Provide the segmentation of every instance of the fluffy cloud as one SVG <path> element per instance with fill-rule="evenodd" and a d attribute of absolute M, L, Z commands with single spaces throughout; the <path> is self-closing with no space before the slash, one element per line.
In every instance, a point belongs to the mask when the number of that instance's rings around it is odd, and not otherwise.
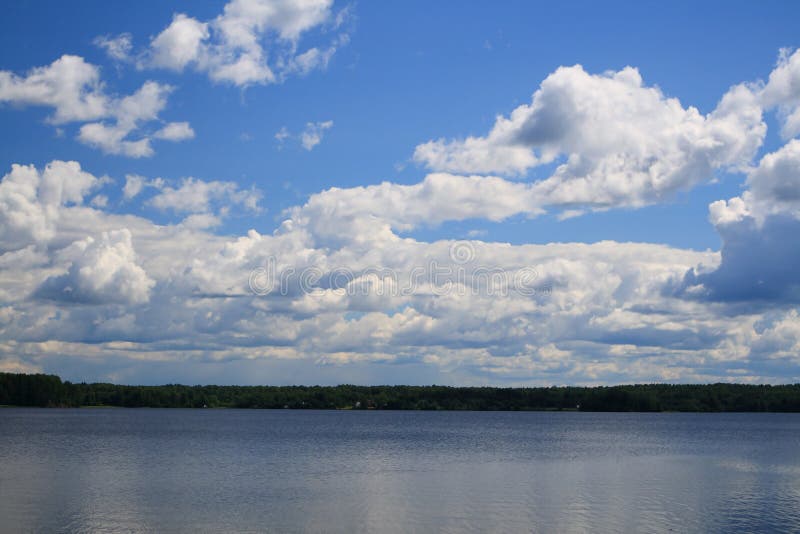
<path fill-rule="evenodd" d="M 121 98 L 109 96 L 100 80 L 99 68 L 85 62 L 82 57 L 65 55 L 48 66 L 34 68 L 24 78 L 6 71 L 0 71 L 0 102 L 7 102 L 19 105 L 33 105 L 53 107 L 55 111 L 48 121 L 58 124 L 69 122 L 85 122 L 80 128 L 77 139 L 81 142 L 109 153 L 138 158 L 151 156 L 154 152 L 150 142 L 152 138 L 170 141 L 180 141 L 194 137 L 194 132 L 187 122 L 175 122 L 167 124 L 153 135 L 136 134 L 145 123 L 159 120 L 159 115 L 166 106 L 168 95 L 174 90 L 171 86 L 149 81 L 133 94 Z M 86 122 L 110 118 L 113 122 Z"/>
<path fill-rule="evenodd" d="M 123 198 L 127 201 L 139 196 L 145 189 L 156 190 L 144 203 L 160 210 L 186 215 L 186 219 L 181 223 L 185 226 L 198 229 L 218 226 L 222 218 L 230 214 L 232 208 L 239 208 L 251 213 L 260 212 L 259 202 L 263 196 L 261 191 L 254 187 L 242 189 L 235 182 L 215 181 L 205 181 L 191 177 L 185 178 L 175 187 L 162 178 L 148 179 L 140 175 L 128 174 L 123 189 Z"/>
<path fill-rule="evenodd" d="M 5 175 L 0 184 L 0 251 L 14 250 L 33 244 L 45 243 L 55 235 L 55 226 L 65 205 L 80 205 L 86 194 L 98 186 L 103 180 L 83 171 L 77 162 L 54 161 L 47 165 L 41 173 L 33 166 L 13 165 L 11 171 Z"/>
<path fill-rule="evenodd" d="M 125 183 L 123 187 L 123 198 L 126 200 L 130 200 L 139 195 L 143 191 L 145 187 L 152 187 L 158 189 L 162 189 L 166 183 L 160 177 L 153 180 L 147 180 L 144 176 L 133 174 L 128 174 L 125 178 Z"/>
<path fill-rule="evenodd" d="M 135 158 L 152 156 L 153 152 L 150 136 L 144 136 L 136 140 L 129 140 L 130 134 L 138 129 L 142 123 L 156 120 L 166 105 L 169 93 L 174 89 L 170 86 L 151 81 L 145 83 L 137 92 L 118 101 L 114 107 L 112 115 L 116 121 L 112 124 L 98 122 L 85 124 L 80 128 L 78 139 L 87 145 L 99 148 L 105 152 L 113 154 L 120 154 Z M 179 133 L 179 135 L 163 135 L 164 129 L 156 133 L 155 138 L 177 141 L 194 136 L 188 123 L 172 123 L 165 128 L 171 134 Z"/>
<path fill-rule="evenodd" d="M 556 163 L 554 174 L 535 184 L 541 205 L 605 208 L 615 206 L 640 206 L 664 200 L 678 191 L 711 179 L 718 168 L 741 168 L 749 162 L 761 144 L 766 131 L 757 94 L 746 85 L 732 87 L 711 114 L 702 115 L 693 107 L 683 107 L 677 99 L 666 97 L 658 88 L 645 86 L 638 70 L 629 67 L 619 71 L 595 75 L 587 73 L 581 66 L 559 68 L 546 78 L 533 96 L 531 104 L 518 107 L 507 117 L 499 117 L 487 136 L 454 141 L 431 141 L 415 148 L 415 159 L 431 168 L 453 172 L 519 174 L 535 166 Z"/>
<path fill-rule="evenodd" d="M 478 165 L 476 172 L 522 172 L 534 165 L 553 164 L 553 176 L 538 182 L 434 172 L 415 184 L 382 183 L 363 187 L 331 188 L 284 212 L 285 219 L 272 234 L 259 227 L 237 237 L 208 232 L 231 208 L 257 209 L 258 194 L 228 182 L 187 178 L 177 183 L 128 174 L 120 195 L 186 217 L 177 224 L 157 224 L 145 218 L 108 212 L 96 191 L 104 182 L 72 162 L 53 162 L 42 170 L 16 164 L 0 183 L 0 364 L 1 368 L 96 374 L 70 377 L 160 382 L 168 371 L 178 380 L 216 381 L 221 369 L 230 381 L 399 382 L 535 384 L 665 381 L 800 381 L 800 322 L 796 308 L 800 282 L 792 269 L 800 260 L 795 238 L 800 220 L 793 190 L 800 165 L 800 150 L 793 140 L 747 171 L 747 190 L 739 197 L 710 206 L 711 217 L 725 241 L 721 252 L 701 252 L 654 244 L 610 242 L 530 245 L 444 240 L 428 242 L 401 235 L 417 227 L 469 219 L 499 221 L 515 215 L 533 217 L 554 204 L 571 210 L 652 203 L 708 178 L 718 168 L 745 168 L 765 133 L 760 110 L 766 106 L 769 83 L 733 87 L 707 116 L 643 84 L 635 69 L 594 76 L 574 67 L 559 70 L 546 80 L 530 104 L 499 120 L 489 135 L 469 141 L 428 145 L 447 165 Z M 143 123 L 161 112 L 155 88 L 153 93 L 118 111 L 108 129 Z M 278 25 L 235 30 L 239 37 L 273 31 L 279 40 L 295 40 L 314 19 L 270 13 Z M 222 40 L 212 20 L 196 57 Z M 163 125 L 162 136 L 181 139 L 190 131 L 177 123 Z M 247 39 L 237 43 L 233 63 L 247 53 Z M 197 68 L 198 58 L 183 63 Z"/>
<path fill-rule="evenodd" d="M 407 231 L 422 225 L 436 225 L 449 220 L 461 220 L 473 218 L 497 221 L 522 213 L 533 216 L 543 213 L 536 203 L 535 193 L 530 185 L 506 180 L 497 177 L 459 176 L 442 173 L 427 175 L 419 184 L 404 185 L 387 182 L 377 185 L 344 189 L 333 188 L 311 196 L 304 206 L 290 210 L 293 224 L 301 224 L 313 231 L 314 236 L 320 239 L 358 239 L 365 241 L 391 235 L 391 230 Z"/>
<path fill-rule="evenodd" d="M 776 151 L 764 155 L 757 166 L 749 170 L 745 184 L 747 188 L 740 196 L 711 203 L 709 207 L 709 218 L 722 238 L 721 263 L 717 269 L 697 268 L 689 270 L 677 286 L 676 293 L 686 297 L 719 301 L 735 302 L 742 306 L 753 305 L 770 306 L 795 304 L 800 302 L 800 275 L 794 267 L 800 262 L 800 249 L 796 237 L 800 231 L 800 140 L 790 138 L 787 143 Z M 766 109 L 777 108 L 782 125 L 782 135 L 787 139 L 800 133 L 800 53 L 782 50 L 777 65 L 757 92 L 760 102 Z"/>
<path fill-rule="evenodd" d="M 202 22 L 183 14 L 176 14 L 171 24 L 151 41 L 150 48 L 140 61 L 140 67 L 159 67 L 180 71 L 190 66 L 209 75 L 212 80 L 242 86 L 277 82 L 293 73 L 305 74 L 314 69 L 326 67 L 335 50 L 347 42 L 346 34 L 339 35 L 326 49 L 313 47 L 298 53 L 297 46 L 301 35 L 332 20 L 332 0 L 305 0 L 301 2 L 290 0 L 233 0 L 224 6 L 222 14 L 209 22 Z"/>
<path fill-rule="evenodd" d="M 202 51 L 203 42 L 209 37 L 208 24 L 200 22 L 183 14 L 176 14 L 171 24 L 151 41 L 151 54 L 149 61 L 152 66 L 166 68 L 174 70 L 182 70 L 186 65 L 199 59 Z"/>
<path fill-rule="evenodd" d="M 180 141 L 194 138 L 195 134 L 194 130 L 191 127 L 188 122 L 171 122 L 154 134 L 154 138 L 172 141 Z"/>
<path fill-rule="evenodd" d="M 46 279 L 36 292 L 37 296 L 57 300 L 82 303 L 113 303 L 134 305 L 145 303 L 149 300 L 150 291 L 155 283 L 136 262 L 136 255 L 132 244 L 131 233 L 127 228 L 103 233 L 98 239 L 90 237 L 72 244 L 69 253 L 76 254 L 66 274 Z"/>
<path fill-rule="evenodd" d="M 241 190 L 235 182 L 205 181 L 190 177 L 184 179 L 179 187 L 173 187 L 160 184 L 155 185 L 161 189 L 156 195 L 149 199 L 148 203 L 157 208 L 182 213 L 209 213 L 217 207 L 225 214 L 233 206 L 239 206 L 251 211 L 258 211 L 258 202 L 262 195 L 257 189 Z"/>
<path fill-rule="evenodd" d="M 108 372 L 176 364 L 190 374 L 223 363 L 231 370 L 241 363 L 254 369 L 289 361 L 320 381 L 320 362 L 338 378 L 336 369 L 361 370 L 365 381 L 377 380 L 376 374 L 418 365 L 442 383 L 585 383 L 660 380 L 765 380 L 796 375 L 798 363 L 791 354 L 800 329 L 792 313 L 733 315 L 704 300 L 669 294 L 665 289 L 695 266 L 717 269 L 720 255 L 648 244 L 604 242 L 514 246 L 501 243 L 438 241 L 428 243 L 399 236 L 397 230 L 465 218 L 499 219 L 530 210 L 531 185 L 495 178 L 434 174 L 411 186 L 387 183 L 364 188 L 334 189 L 312 196 L 306 204 L 288 211 L 288 218 L 272 236 L 254 231 L 239 237 L 220 237 L 204 231 L 202 221 L 184 221 L 177 225 L 158 225 L 138 217 L 111 214 L 79 203 L 97 178 L 71 191 L 50 186 L 31 199 L 37 205 L 45 197 L 62 203 L 59 217 L 51 221 L 46 249 L 21 246 L 0 256 L 0 336 L 14 345 L 0 345 L 0 359 L 57 372 L 59 361 L 100 358 Z M 176 188 L 132 175 L 129 190 L 153 188 L 163 207 L 205 217 L 218 192 L 232 193 L 226 184 L 188 179 Z M 269 291 L 255 292 L 253 273 L 273 276 Z M 20 174 L 8 183 L 31 182 Z M 247 372 L 241 371 L 232 381 L 245 381 Z M 16 173 L 37 171 L 27 167 L 14 167 Z"/>
<path fill-rule="evenodd" d="M 800 263 L 800 249 L 796 237 L 800 231 L 800 140 L 792 140 L 777 151 L 764 156 L 757 167 L 751 170 L 746 181 L 748 188 L 741 196 L 725 201 L 716 201 L 709 206 L 710 218 L 723 240 L 722 262 L 718 269 L 708 272 L 688 271 L 678 290 L 682 294 L 716 300 L 753 301 L 781 301 L 800 302 L 800 275 L 795 267 Z"/>
<path fill-rule="evenodd" d="M 137 196 L 142 190 L 145 184 L 146 180 L 145 178 L 139 175 L 130 174 L 126 176 L 126 181 L 123 190 L 123 195 L 126 200 L 129 200 Z"/>
<path fill-rule="evenodd" d="M 800 140 L 795 139 L 789 142 L 777 151 L 764 156 L 757 167 L 748 176 L 746 184 L 749 190 L 744 196 L 745 203 L 749 206 L 748 211 L 758 219 L 762 219 L 769 214 L 778 213 L 788 214 L 795 218 L 800 218 Z"/>
<path fill-rule="evenodd" d="M 52 123 L 59 124 L 74 121 L 85 121 L 103 117 L 108 114 L 110 99 L 104 92 L 100 77 L 99 68 L 86 62 L 81 56 L 65 55 L 47 66 L 33 68 L 23 77 L 7 71 L 0 71 L 0 101 L 20 105 L 32 105 L 54 107 L 54 113 L 49 119 Z"/>
<path fill-rule="evenodd" d="M 782 123 L 782 136 L 787 139 L 800 134 L 800 50 L 792 52 L 788 49 L 783 49 L 780 54 L 777 66 L 770 74 L 767 84 L 763 89 L 762 96 L 764 106 L 768 108 L 777 106 Z"/>
<path fill-rule="evenodd" d="M 717 229 L 723 241 L 722 260 L 719 268 L 709 271 L 704 268 L 688 270 L 679 290 L 680 294 L 690 297 L 724 301 L 737 301 L 756 306 L 760 301 L 764 304 L 777 301 L 800 302 L 800 277 L 795 266 L 800 262 L 800 248 L 796 244 L 796 236 L 800 230 L 800 220 L 782 215 L 771 215 L 761 224 L 751 217 L 718 224 Z"/>

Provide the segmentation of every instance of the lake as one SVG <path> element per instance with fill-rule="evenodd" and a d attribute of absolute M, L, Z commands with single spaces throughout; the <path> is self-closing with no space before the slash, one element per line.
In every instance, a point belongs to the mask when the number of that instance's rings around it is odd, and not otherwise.
<path fill-rule="evenodd" d="M 800 414 L 673 414 L 546 412 L 441 412 L 125 409 L 44 409 L 0 408 L 0 532 L 155 531 L 396 532 L 512 532 L 651 531 L 800 531 Z"/>

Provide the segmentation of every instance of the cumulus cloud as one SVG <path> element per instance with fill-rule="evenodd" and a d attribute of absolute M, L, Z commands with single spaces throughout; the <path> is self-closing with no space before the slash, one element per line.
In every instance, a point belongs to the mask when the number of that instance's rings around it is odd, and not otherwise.
<path fill-rule="evenodd" d="M 189 177 L 182 180 L 180 186 L 176 187 L 166 186 L 163 182 L 154 184 L 160 189 L 158 193 L 148 200 L 148 204 L 163 210 L 170 210 L 178 213 L 201 214 L 209 214 L 217 210 L 220 214 L 227 214 L 232 207 L 237 206 L 256 213 L 259 209 L 258 204 L 262 194 L 256 189 L 243 190 L 234 182 L 212 181 L 205 181 Z"/>
<path fill-rule="evenodd" d="M 114 123 L 97 122 L 85 124 L 80 128 L 78 139 L 84 143 L 112 154 L 119 154 L 135 158 L 152 156 L 151 138 L 145 135 L 135 140 L 128 140 L 131 133 L 139 129 L 142 123 L 156 120 L 166 105 L 168 96 L 173 91 L 173 87 L 150 81 L 144 84 L 137 92 L 118 101 L 113 110 Z M 172 123 L 155 134 L 155 138 L 173 141 L 178 141 L 192 137 L 193 132 L 187 123 Z"/>
<path fill-rule="evenodd" d="M 109 375 L 134 368 L 143 375 L 173 365 L 190 377 L 222 365 L 235 370 L 232 381 L 258 380 L 268 368 L 272 380 L 340 381 L 355 369 L 365 382 L 394 381 L 398 370 L 424 368 L 439 383 L 551 384 L 662 381 L 800 381 L 800 321 L 796 309 L 800 281 L 792 269 L 800 260 L 795 238 L 800 221 L 793 191 L 800 155 L 796 140 L 763 157 L 756 167 L 747 167 L 765 132 L 761 113 L 768 84 L 738 85 L 725 94 L 714 111 L 705 116 L 644 84 L 634 69 L 594 76 L 574 67 L 557 71 L 546 80 L 529 105 L 520 108 L 471 146 L 442 142 L 444 163 L 460 149 L 481 168 L 468 176 L 435 171 L 416 184 L 383 183 L 360 187 L 326 189 L 284 213 L 285 219 L 272 234 L 262 228 L 227 237 L 209 232 L 230 209 L 257 209 L 258 197 L 231 182 L 187 178 L 179 182 L 128 175 L 121 195 L 185 217 L 177 224 L 157 224 L 143 217 L 106 212 L 96 190 L 104 182 L 72 162 L 53 162 L 43 170 L 16 164 L 0 183 L 0 366 L 57 371 L 59 362 L 92 360 Z M 499 221 L 514 216 L 534 217 L 553 205 L 564 207 L 563 216 L 594 208 L 651 203 L 707 178 L 718 168 L 747 169 L 746 191 L 736 198 L 711 204 L 710 217 L 724 239 L 722 251 L 696 251 L 655 244 L 611 242 L 525 245 L 444 239 L 428 242 L 402 234 L 418 227 L 472 219 Z M 556 169 L 550 177 L 535 183 L 483 175 L 490 170 L 512 174 L 549 162 Z M 497 147 L 510 150 L 507 167 L 497 168 Z M 273 28 L 279 40 L 303 33 L 287 22 L 286 37 Z M 202 47 L 215 43 L 213 21 Z M 128 123 L 148 114 L 130 111 Z M 182 137 L 180 125 L 170 135 Z"/>
<path fill-rule="evenodd" d="M 104 181 L 84 171 L 77 162 L 52 161 L 41 172 L 31 165 L 12 165 L 11 171 L 5 175 L 0 184 L 0 251 L 12 250 L 33 244 L 46 243 L 55 233 L 55 225 L 65 205 L 77 205 L 82 203 L 85 196 Z"/>
<path fill-rule="evenodd" d="M 134 174 L 129 174 L 125 176 L 126 180 L 123 189 L 123 196 L 127 201 L 135 197 L 142 191 L 146 184 L 146 179 L 142 176 Z"/>
<path fill-rule="evenodd" d="M 777 64 L 770 74 L 767 82 L 758 88 L 757 95 L 764 109 L 776 108 L 782 125 L 781 135 L 788 140 L 782 147 L 763 156 L 757 166 L 748 170 L 745 191 L 739 196 L 711 203 L 709 207 L 709 219 L 722 238 L 721 262 L 717 269 L 698 268 L 690 269 L 676 286 L 675 293 L 685 297 L 763 306 L 788 305 L 800 303 L 800 277 L 794 267 L 800 262 L 800 249 L 796 237 L 800 231 L 800 140 L 791 138 L 800 132 L 800 52 L 783 49 L 780 54 Z"/>
<path fill-rule="evenodd" d="M 783 213 L 788 214 L 795 218 L 800 218 L 800 140 L 794 139 L 775 152 L 766 154 L 762 159 L 757 167 L 749 173 L 746 183 L 748 190 L 744 196 L 745 203 L 749 206 L 748 210 L 751 214 L 760 219 L 771 213 Z"/>
<path fill-rule="evenodd" d="M 723 239 L 722 262 L 718 269 L 708 272 L 688 271 L 678 289 L 679 293 L 689 296 L 717 300 L 752 301 L 800 301 L 800 275 L 795 267 L 800 261 L 800 247 L 795 236 L 800 232 L 800 140 L 791 140 L 777 151 L 765 155 L 757 167 L 751 170 L 746 181 L 748 189 L 739 197 L 714 202 L 709 207 L 709 218 Z"/>
<path fill-rule="evenodd" d="M 288 218 L 273 235 L 251 231 L 242 236 L 218 236 L 203 230 L 213 223 L 205 206 L 223 186 L 189 180 L 172 187 L 162 206 L 190 214 L 178 225 L 158 225 L 137 216 L 111 214 L 69 200 L 51 226 L 47 249 L 19 248 L 0 256 L 0 311 L 0 337 L 16 341 L 13 348 L 0 345 L 0 360 L 13 355 L 23 363 L 54 369 L 48 355 L 75 358 L 102 356 L 108 370 L 179 362 L 191 373 L 210 363 L 292 361 L 318 371 L 318 363 L 351 369 L 378 361 L 385 365 L 365 368 L 367 378 L 389 366 L 417 364 L 458 383 L 583 383 L 655 380 L 769 380 L 762 363 L 780 352 L 785 377 L 796 371 L 789 352 L 796 342 L 797 318 L 787 314 L 735 316 L 717 311 L 717 304 L 666 294 L 664 288 L 697 264 L 717 268 L 720 254 L 638 243 L 566 243 L 542 245 L 442 241 L 424 242 L 396 234 L 413 225 L 469 218 L 499 219 L 528 210 L 529 185 L 497 178 L 453 176 L 441 173 L 410 186 L 386 183 L 364 188 L 332 189 L 311 197 L 306 205 L 287 211 Z M 252 274 L 268 266 L 277 275 L 270 292 L 254 293 Z M 543 291 L 518 291 L 521 273 Z M 53 199 L 79 199 L 87 184 L 75 192 L 51 193 Z M 436 277 L 434 268 L 459 269 L 444 282 Z M 299 279 L 301 274 L 315 286 L 310 291 Z M 333 240 L 330 229 L 350 229 L 338 236 Z M 151 180 L 131 178 L 143 187 Z"/>
<path fill-rule="evenodd" d="M 105 117 L 109 112 L 110 98 L 105 94 L 98 67 L 88 63 L 81 57 L 72 55 L 65 55 L 46 66 L 33 68 L 23 77 L 8 71 L 0 71 L 0 101 L 17 105 L 32 105 L 52 107 L 55 113 L 48 119 L 53 123 L 58 124 L 75 121 L 85 121 Z"/>
<path fill-rule="evenodd" d="M 194 130 L 191 127 L 188 122 L 171 122 L 155 133 L 154 138 L 172 141 L 180 141 L 194 138 L 195 134 Z"/>
<path fill-rule="evenodd" d="M 800 133 L 800 50 L 792 51 L 788 49 L 782 49 L 776 67 L 770 74 L 768 81 L 763 89 L 762 96 L 764 106 L 768 108 L 779 107 L 779 115 L 782 122 L 782 136 L 786 139 L 796 136 Z"/>
<path fill-rule="evenodd" d="M 202 22 L 185 14 L 176 14 L 171 24 L 150 41 L 150 48 L 140 60 L 140 67 L 157 67 L 180 71 L 188 67 L 207 73 L 212 80 L 242 86 L 279 82 L 290 74 L 306 74 L 314 69 L 325 68 L 335 51 L 347 42 L 346 34 L 339 34 L 327 48 L 312 47 L 301 52 L 296 51 L 302 34 L 316 28 L 321 28 L 333 18 L 332 0 L 311 0 L 300 2 L 288 0 L 233 0 L 225 5 L 222 13 L 213 20 Z"/>
<path fill-rule="evenodd" d="M 170 141 L 180 141 L 192 138 L 195 133 L 187 122 L 177 122 L 169 123 L 152 135 L 139 132 L 144 123 L 160 120 L 159 115 L 166 106 L 168 96 L 175 88 L 152 81 L 145 82 L 139 90 L 129 96 L 117 97 L 108 95 L 100 78 L 99 68 L 86 62 L 79 56 L 64 55 L 49 66 L 34 68 L 24 77 L 5 71 L 0 71 L 0 101 L 24 106 L 29 105 L 54 107 L 55 112 L 48 120 L 55 124 L 70 122 L 82 122 L 77 139 L 84 144 L 100 149 L 107 153 L 137 158 L 150 156 L 154 153 L 151 143 L 152 138 Z M 113 119 L 112 123 L 102 119 Z"/>
<path fill-rule="evenodd" d="M 134 199 L 146 190 L 155 191 L 143 203 L 160 210 L 186 216 L 182 223 L 183 227 L 199 229 L 218 226 L 223 218 L 229 215 L 233 209 L 253 214 L 261 211 L 259 203 L 263 195 L 261 191 L 254 187 L 243 189 L 237 183 L 228 181 L 206 181 L 192 177 L 184 178 L 174 185 L 162 178 L 149 179 L 140 175 L 128 174 L 123 189 L 123 198 L 127 201 Z"/>
<path fill-rule="evenodd" d="M 676 99 L 665 96 L 659 88 L 646 86 L 637 69 L 629 67 L 616 72 L 589 74 L 580 65 L 561 67 L 545 79 L 533 96 L 531 104 L 519 106 L 507 117 L 498 117 L 493 128 L 486 136 L 447 141 L 442 139 L 425 143 L 415 149 L 414 159 L 432 169 L 462 173 L 480 173 L 521 174 L 534 166 L 556 164 L 555 173 L 535 185 L 542 205 L 602 208 L 617 206 L 640 206 L 664 200 L 678 191 L 712 179 L 717 168 L 741 168 L 748 164 L 761 144 L 766 131 L 757 94 L 747 85 L 734 86 L 721 100 L 713 112 L 703 116 L 695 107 L 685 107 Z"/>
<path fill-rule="evenodd" d="M 342 189 L 333 188 L 311 196 L 305 205 L 290 210 L 293 222 L 305 225 L 319 238 L 356 237 L 363 240 L 389 235 L 390 229 L 407 231 L 423 225 L 437 225 L 448 220 L 483 219 L 499 221 L 517 214 L 538 215 L 543 211 L 537 206 L 535 192 L 530 185 L 506 180 L 498 177 L 460 176 L 443 173 L 428 174 L 421 183 L 407 185 L 385 182 L 378 185 Z"/>
<path fill-rule="evenodd" d="M 125 178 L 125 183 L 122 191 L 124 200 L 131 200 L 137 196 L 146 188 L 154 188 L 160 190 L 164 188 L 166 184 L 165 180 L 161 178 L 156 178 L 149 180 L 143 176 L 135 174 L 128 174 Z"/>
<path fill-rule="evenodd" d="M 136 255 L 133 248 L 131 232 L 126 228 L 114 231 L 103 232 L 98 239 L 90 237 L 74 243 L 71 247 L 76 255 L 66 274 L 46 279 L 36 292 L 39 297 L 65 301 L 91 304 L 95 303 L 142 304 L 149 300 L 150 291 L 155 283 L 136 262 Z"/>
<path fill-rule="evenodd" d="M 721 223 L 717 229 L 723 241 L 721 265 L 716 269 L 706 273 L 693 268 L 687 272 L 680 287 L 680 294 L 689 297 L 725 301 L 736 301 L 750 303 L 782 301 L 800 302 L 800 276 L 795 267 L 800 259 L 800 248 L 795 243 L 795 237 L 800 229 L 800 221 L 787 216 L 773 215 L 760 224 L 750 217 L 738 221 Z"/>
<path fill-rule="evenodd" d="M 203 42 L 209 37 L 208 24 L 200 22 L 183 14 L 176 14 L 171 24 L 151 41 L 151 55 L 148 62 L 153 66 L 181 71 L 187 64 L 198 60 L 202 51 Z"/>

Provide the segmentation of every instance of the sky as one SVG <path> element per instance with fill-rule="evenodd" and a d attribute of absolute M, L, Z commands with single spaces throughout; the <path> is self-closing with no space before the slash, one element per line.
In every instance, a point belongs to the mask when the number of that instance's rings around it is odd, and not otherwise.
<path fill-rule="evenodd" d="M 797 2 L 468 2 L 343 2 L 328 0 L 233 0 L 225 2 L 107 3 L 19 2 L 2 7 L 0 33 L 0 372 L 51 372 L 69 380 L 125 383 L 550 385 L 673 382 L 793 383 L 800 381 L 800 240 L 800 39 Z"/>

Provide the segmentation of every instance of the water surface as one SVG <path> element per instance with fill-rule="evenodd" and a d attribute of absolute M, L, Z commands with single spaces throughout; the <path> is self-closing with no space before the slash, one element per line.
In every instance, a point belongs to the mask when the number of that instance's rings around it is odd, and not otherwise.
<path fill-rule="evenodd" d="M 800 414 L 611 414 L 524 412 L 377 412 L 139 409 L 0 409 L 0 532 L 126 531 L 426 532 L 677 531 L 800 531 Z"/>

